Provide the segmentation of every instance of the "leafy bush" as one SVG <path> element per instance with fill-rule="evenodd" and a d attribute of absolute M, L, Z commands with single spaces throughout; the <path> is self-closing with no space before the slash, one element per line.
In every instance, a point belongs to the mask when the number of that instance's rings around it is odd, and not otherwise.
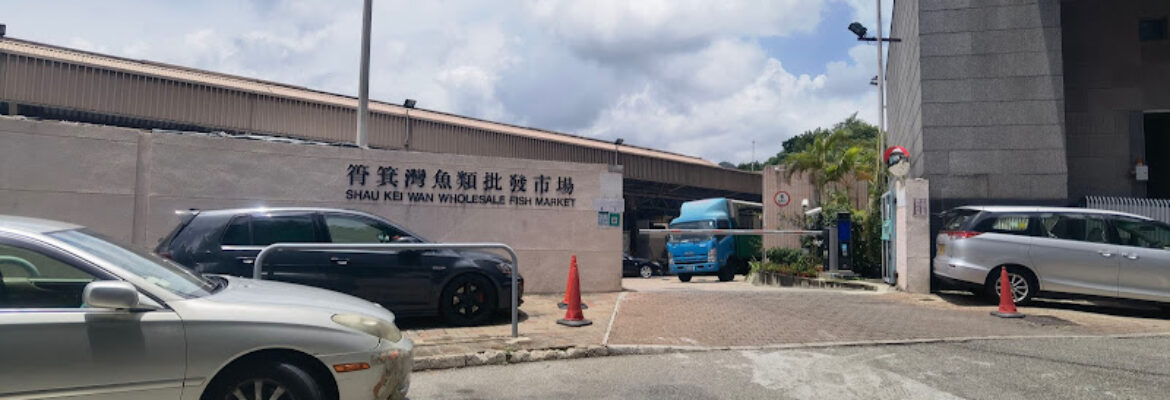
<path fill-rule="evenodd" d="M 818 268 L 819 264 L 815 262 L 814 257 L 801 253 L 797 250 L 797 258 L 791 263 L 762 262 L 754 261 L 750 263 L 752 273 L 761 272 L 771 272 L 789 275 L 808 277 L 814 277 L 818 276 L 819 272 Z M 769 250 L 769 259 L 772 259 L 772 250 L 778 250 L 774 248 Z M 789 255 L 786 251 L 784 254 Z"/>
<path fill-rule="evenodd" d="M 776 264 L 796 264 L 805 253 L 800 249 L 792 248 L 785 248 L 775 247 L 767 250 L 767 261 Z"/>

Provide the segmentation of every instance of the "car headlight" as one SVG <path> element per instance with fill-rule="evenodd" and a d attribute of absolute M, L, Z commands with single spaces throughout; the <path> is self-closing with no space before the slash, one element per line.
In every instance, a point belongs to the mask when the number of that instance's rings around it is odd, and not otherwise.
<path fill-rule="evenodd" d="M 715 248 L 711 248 L 708 252 L 708 263 L 712 263 L 716 262 L 717 254 L 717 252 Z"/>
<path fill-rule="evenodd" d="M 511 263 L 505 262 L 501 262 L 496 264 L 496 266 L 499 270 L 502 273 L 506 276 L 510 276 L 513 272 L 513 267 Z"/>
<path fill-rule="evenodd" d="M 369 316 L 358 314 L 334 314 L 331 319 L 337 324 L 362 332 L 393 342 L 398 342 L 402 337 L 401 331 L 391 322 Z"/>

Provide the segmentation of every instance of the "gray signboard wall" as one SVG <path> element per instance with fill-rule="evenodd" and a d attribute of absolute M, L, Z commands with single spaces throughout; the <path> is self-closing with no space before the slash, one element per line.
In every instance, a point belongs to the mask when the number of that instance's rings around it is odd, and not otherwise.
<path fill-rule="evenodd" d="M 176 224 L 175 210 L 268 206 L 303 206 L 359 209 L 384 216 L 434 241 L 500 241 L 517 249 L 528 292 L 557 292 L 563 289 L 571 254 L 578 255 L 583 291 L 620 291 L 621 230 L 597 224 L 599 199 L 621 198 L 620 186 L 601 184 L 611 174 L 606 165 L 351 148 L 150 132 L 91 125 L 0 118 L 0 213 L 44 217 L 79 223 L 140 245 L 152 246 Z"/>

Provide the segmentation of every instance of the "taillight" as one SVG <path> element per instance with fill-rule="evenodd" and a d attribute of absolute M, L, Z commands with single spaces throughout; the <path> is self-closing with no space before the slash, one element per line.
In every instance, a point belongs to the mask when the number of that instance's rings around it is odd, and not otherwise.
<path fill-rule="evenodd" d="M 967 231 L 946 231 L 942 233 L 945 233 L 950 239 L 954 240 L 970 238 L 977 236 L 981 234 L 981 232 Z"/>

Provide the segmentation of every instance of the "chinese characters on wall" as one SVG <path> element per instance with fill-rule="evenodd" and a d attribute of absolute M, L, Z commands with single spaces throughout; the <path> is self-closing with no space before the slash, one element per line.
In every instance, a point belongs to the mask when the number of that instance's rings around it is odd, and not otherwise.
<path fill-rule="evenodd" d="M 345 175 L 350 188 L 345 192 L 346 200 L 364 201 L 476 205 L 505 205 L 521 207 L 574 207 L 575 203 L 573 178 L 569 176 L 549 176 L 542 173 L 532 174 L 503 173 L 496 171 L 473 171 L 415 168 L 400 168 L 392 166 L 371 166 L 363 164 L 349 164 Z"/>

